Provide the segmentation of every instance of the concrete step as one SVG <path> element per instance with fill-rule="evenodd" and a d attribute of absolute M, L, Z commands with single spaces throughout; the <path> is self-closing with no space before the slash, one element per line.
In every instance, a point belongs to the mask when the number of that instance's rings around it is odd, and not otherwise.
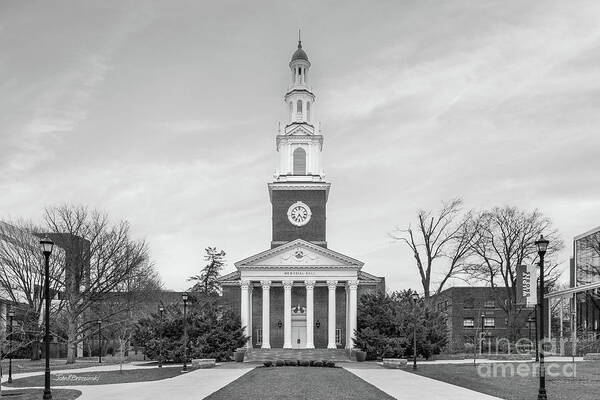
<path fill-rule="evenodd" d="M 340 362 L 343 361 L 352 361 L 349 350 L 341 349 L 279 349 L 247 349 L 244 360 L 246 362 L 257 362 L 283 360 L 327 360 Z"/>

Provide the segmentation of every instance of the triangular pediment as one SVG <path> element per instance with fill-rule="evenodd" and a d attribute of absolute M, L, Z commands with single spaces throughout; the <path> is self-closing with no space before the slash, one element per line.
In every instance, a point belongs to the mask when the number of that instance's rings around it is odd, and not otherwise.
<path fill-rule="evenodd" d="M 292 267 L 315 268 L 342 268 L 353 267 L 359 269 L 363 266 L 362 262 L 334 251 L 300 239 L 297 239 L 277 247 L 260 253 L 235 263 L 236 268 L 241 268 L 264 267 L 270 268 L 277 267 L 287 268 Z"/>

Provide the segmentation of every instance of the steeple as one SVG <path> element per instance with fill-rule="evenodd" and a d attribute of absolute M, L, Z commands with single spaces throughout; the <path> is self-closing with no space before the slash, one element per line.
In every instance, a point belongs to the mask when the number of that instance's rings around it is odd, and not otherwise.
<path fill-rule="evenodd" d="M 326 205 L 331 184 L 326 182 L 321 160 L 323 137 L 320 133 L 315 118 L 314 110 L 315 96 L 309 83 L 309 71 L 311 64 L 303 48 L 299 31 L 297 50 L 293 53 L 289 66 L 291 73 L 291 81 L 284 96 L 285 107 L 288 114 L 288 120 L 284 127 L 280 127 L 276 140 L 276 146 L 279 160 L 273 182 L 268 184 L 269 193 L 273 211 L 272 218 L 273 232 L 271 246 L 275 247 L 299 238 L 327 248 L 326 235 Z"/>
<path fill-rule="evenodd" d="M 315 109 L 314 104 L 316 99 L 309 82 L 309 72 L 311 64 L 306 53 L 303 49 L 299 30 L 298 45 L 297 49 L 293 54 L 289 65 L 291 72 L 291 81 L 284 98 L 288 119 L 286 124 L 277 137 L 277 148 L 280 155 L 279 168 L 275 175 L 277 181 L 303 181 L 322 182 L 324 178 L 321 163 L 321 154 L 323 138 L 320 134 L 315 121 Z"/>

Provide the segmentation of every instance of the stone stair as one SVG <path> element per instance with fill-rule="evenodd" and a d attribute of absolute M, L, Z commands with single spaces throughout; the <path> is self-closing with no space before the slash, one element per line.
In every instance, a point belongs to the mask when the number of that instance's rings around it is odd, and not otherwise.
<path fill-rule="evenodd" d="M 347 361 L 352 361 L 350 350 L 342 349 L 283 349 L 279 348 L 273 349 L 253 349 L 255 348 L 246 350 L 244 362 L 257 362 L 283 360 L 328 360 L 338 362 Z"/>

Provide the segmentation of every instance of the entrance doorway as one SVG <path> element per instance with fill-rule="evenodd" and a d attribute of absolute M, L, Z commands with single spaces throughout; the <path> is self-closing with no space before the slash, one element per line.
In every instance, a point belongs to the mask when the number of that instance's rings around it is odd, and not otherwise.
<path fill-rule="evenodd" d="M 292 342 L 291 344 L 293 349 L 301 349 L 306 348 L 306 338 L 307 330 L 306 319 L 298 320 L 293 319 L 291 326 L 291 336 Z"/>

